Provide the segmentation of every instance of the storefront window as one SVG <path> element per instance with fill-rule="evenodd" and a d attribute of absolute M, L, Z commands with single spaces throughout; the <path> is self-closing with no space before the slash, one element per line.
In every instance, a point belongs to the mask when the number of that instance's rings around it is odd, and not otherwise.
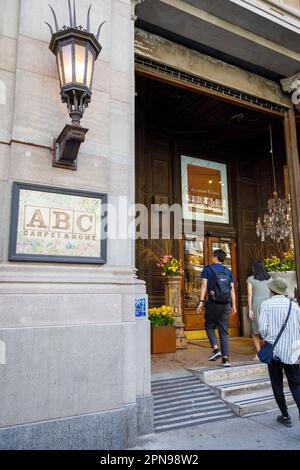
<path fill-rule="evenodd" d="M 185 308 L 195 308 L 199 305 L 200 297 L 201 280 L 200 276 L 204 266 L 204 241 L 198 238 L 193 238 L 195 239 L 185 240 L 184 250 L 185 276 L 185 295 L 184 300 Z"/>

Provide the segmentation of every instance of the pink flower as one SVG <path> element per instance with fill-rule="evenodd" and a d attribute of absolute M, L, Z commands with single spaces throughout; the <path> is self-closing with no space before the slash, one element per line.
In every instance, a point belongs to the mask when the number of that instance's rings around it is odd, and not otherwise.
<path fill-rule="evenodd" d="M 163 258 L 163 262 L 165 263 L 168 262 L 168 257 L 166 254 Z"/>

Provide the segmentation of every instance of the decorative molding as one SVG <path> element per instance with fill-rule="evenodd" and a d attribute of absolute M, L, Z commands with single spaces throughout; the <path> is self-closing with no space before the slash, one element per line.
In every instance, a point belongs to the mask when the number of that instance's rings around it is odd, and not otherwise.
<path fill-rule="evenodd" d="M 195 72 L 183 71 L 179 68 L 163 64 L 156 60 L 149 59 L 140 52 L 142 48 L 138 49 L 136 44 L 135 69 L 143 73 L 148 73 L 153 76 L 154 74 L 174 83 L 183 83 L 188 86 L 199 89 L 204 89 L 207 93 L 208 89 L 212 95 L 233 100 L 236 103 L 251 105 L 257 109 L 265 108 L 274 114 L 282 115 L 289 106 L 289 100 L 283 95 L 282 95 L 284 99 L 285 105 L 277 104 L 274 99 L 271 101 L 265 98 L 261 98 L 255 93 L 243 92 L 230 86 L 227 86 L 203 77 L 198 76 Z M 197 57 L 194 63 L 197 63 Z"/>
<path fill-rule="evenodd" d="M 71 265 L 67 266 L 63 265 L 39 265 L 24 262 L 21 265 L 12 263 L 0 265 L 0 290 L 2 285 L 12 284 L 15 288 L 17 284 L 27 285 L 34 284 L 67 284 L 71 289 L 71 286 L 87 284 L 92 285 L 105 285 L 107 290 L 107 285 L 117 285 L 124 284 L 130 290 L 130 286 L 135 285 L 144 286 L 145 282 L 134 277 L 134 269 L 127 266 L 103 266 L 99 267 L 82 265 L 82 266 Z"/>
<path fill-rule="evenodd" d="M 281 84 L 282 88 L 285 93 L 291 94 L 291 98 L 292 102 L 296 105 L 300 105 L 300 72 L 297 74 L 287 78 L 281 80 Z"/>
<path fill-rule="evenodd" d="M 299 10 L 295 7 L 288 5 L 283 1 L 282 3 L 277 3 L 273 0 L 261 0 L 261 4 L 266 4 L 268 8 L 268 12 L 270 9 L 272 13 L 273 12 L 280 14 L 281 16 L 282 14 L 291 16 L 299 20 L 300 16 L 300 14 Z M 246 0 L 247 2 L 248 3 L 253 4 L 255 3 L 250 1 L 250 2 Z"/>
<path fill-rule="evenodd" d="M 131 18 L 134 22 L 135 20 L 136 22 L 137 16 L 135 13 L 136 6 L 142 3 L 145 0 L 131 0 Z"/>
<path fill-rule="evenodd" d="M 143 69 L 146 63 L 152 62 L 155 69 L 160 65 L 160 67 L 179 71 L 205 81 L 218 84 L 218 86 L 229 88 L 248 95 L 254 96 L 259 99 L 273 103 L 287 109 L 291 106 L 290 100 L 283 92 L 280 84 L 217 59 L 214 59 L 207 55 L 178 44 L 154 34 L 146 31 L 139 28 L 135 28 L 135 52 Z M 161 70 L 164 75 L 165 70 Z"/>

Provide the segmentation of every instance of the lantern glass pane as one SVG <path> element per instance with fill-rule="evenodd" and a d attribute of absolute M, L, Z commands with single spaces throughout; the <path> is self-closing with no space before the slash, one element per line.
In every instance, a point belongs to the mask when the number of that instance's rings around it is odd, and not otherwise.
<path fill-rule="evenodd" d="M 75 63 L 76 79 L 76 83 L 82 84 L 83 86 L 84 82 L 85 73 L 86 57 L 86 47 L 76 44 L 75 47 Z"/>
<path fill-rule="evenodd" d="M 73 81 L 72 66 L 72 46 L 73 45 L 69 44 L 62 47 L 63 61 L 64 72 L 65 80 L 65 84 L 71 83 Z"/>
<path fill-rule="evenodd" d="M 93 54 L 89 49 L 88 54 L 88 59 L 87 76 L 87 87 L 91 89 L 92 85 L 93 70 L 94 62 L 94 56 Z"/>
<path fill-rule="evenodd" d="M 60 50 L 58 50 L 57 55 L 57 64 L 59 75 L 60 85 L 62 88 L 63 84 L 62 67 L 61 63 L 61 59 Z"/>

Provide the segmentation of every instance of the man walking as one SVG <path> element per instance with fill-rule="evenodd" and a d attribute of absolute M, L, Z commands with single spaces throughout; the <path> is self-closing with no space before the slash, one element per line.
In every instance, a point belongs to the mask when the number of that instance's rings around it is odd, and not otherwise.
<path fill-rule="evenodd" d="M 210 362 L 222 357 L 222 361 L 221 365 L 225 367 L 230 367 L 229 354 L 229 334 L 228 330 L 229 326 L 230 311 L 232 310 L 235 315 L 236 311 L 236 302 L 234 286 L 234 281 L 232 273 L 224 264 L 226 259 L 226 253 L 220 249 L 213 252 L 212 263 L 204 268 L 201 275 L 202 282 L 199 305 L 197 309 L 197 313 L 201 314 L 205 305 L 205 327 L 208 338 L 213 349 L 212 353 L 209 358 Z M 219 347 L 215 331 L 217 327 L 220 340 L 220 349 Z M 208 294 L 208 299 L 205 303 L 206 294 Z"/>
<path fill-rule="evenodd" d="M 273 359 L 272 363 L 268 366 L 271 383 L 275 399 L 282 415 L 277 417 L 277 421 L 282 424 L 288 427 L 292 426 L 291 419 L 289 415 L 283 388 L 283 371 L 285 372 L 290 390 L 299 410 L 299 419 L 300 417 L 300 368 L 299 364 L 300 354 L 300 310 L 297 304 L 291 301 L 286 297 L 287 293 L 287 285 L 283 280 L 279 279 L 270 282 L 269 286 L 272 297 L 264 302 L 261 307 L 259 322 L 260 335 L 268 342 L 273 345 L 287 319 L 287 322 L 282 334 L 274 348 Z"/>

